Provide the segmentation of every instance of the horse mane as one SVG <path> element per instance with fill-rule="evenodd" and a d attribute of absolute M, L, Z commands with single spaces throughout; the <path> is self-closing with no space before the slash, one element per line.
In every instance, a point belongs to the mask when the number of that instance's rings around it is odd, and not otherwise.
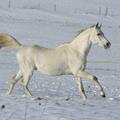
<path fill-rule="evenodd" d="M 77 32 L 75 36 L 76 37 L 80 35 L 80 34 L 86 30 L 87 29 L 82 29 L 78 31 Z"/>
<path fill-rule="evenodd" d="M 92 25 L 92 26 L 82 29 L 78 31 L 77 32 L 75 36 L 75 38 L 85 31 L 89 28 L 92 28 L 96 25 Z"/>

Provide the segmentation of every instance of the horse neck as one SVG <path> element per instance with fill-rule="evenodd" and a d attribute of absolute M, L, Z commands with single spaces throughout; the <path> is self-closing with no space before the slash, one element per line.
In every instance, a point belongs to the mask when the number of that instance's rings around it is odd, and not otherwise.
<path fill-rule="evenodd" d="M 90 35 L 88 34 L 81 34 L 75 38 L 71 43 L 71 46 L 75 49 L 82 55 L 85 57 L 87 57 L 88 54 L 91 47 L 92 43 L 89 38 L 90 38 Z"/>

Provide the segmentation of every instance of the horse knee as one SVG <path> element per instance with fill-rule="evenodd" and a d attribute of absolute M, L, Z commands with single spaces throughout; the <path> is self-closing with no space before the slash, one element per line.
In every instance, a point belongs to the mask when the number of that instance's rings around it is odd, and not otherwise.
<path fill-rule="evenodd" d="M 14 85 L 16 82 L 17 81 L 10 81 L 10 84 Z"/>
<path fill-rule="evenodd" d="M 22 81 L 22 86 L 26 88 L 27 86 L 26 82 Z"/>
<path fill-rule="evenodd" d="M 16 76 L 15 74 L 12 78 L 12 80 L 16 78 Z"/>
<path fill-rule="evenodd" d="M 30 74 L 24 74 L 23 76 L 23 80 L 22 81 L 24 86 L 27 86 L 32 75 L 32 72 L 28 73 Z"/>
<path fill-rule="evenodd" d="M 22 84 L 24 88 L 27 88 L 29 81 L 29 79 L 24 79 L 23 81 L 22 79 Z"/>
<path fill-rule="evenodd" d="M 18 81 L 16 79 L 12 79 L 11 81 L 10 79 L 10 84 L 14 84 L 13 85 Z"/>

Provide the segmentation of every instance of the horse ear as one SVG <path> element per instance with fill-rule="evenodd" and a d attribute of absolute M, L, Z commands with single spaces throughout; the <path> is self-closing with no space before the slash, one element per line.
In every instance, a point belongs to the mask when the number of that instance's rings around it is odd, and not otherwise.
<path fill-rule="evenodd" d="M 97 21 L 96 28 L 98 28 L 99 24 Z"/>
<path fill-rule="evenodd" d="M 102 24 L 101 22 L 101 25 L 98 27 L 101 28 Z"/>

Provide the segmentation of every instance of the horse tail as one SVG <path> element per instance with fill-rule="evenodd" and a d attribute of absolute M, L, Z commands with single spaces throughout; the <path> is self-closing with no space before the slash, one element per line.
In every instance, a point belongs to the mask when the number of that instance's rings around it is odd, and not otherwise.
<path fill-rule="evenodd" d="M 9 48 L 20 48 L 18 47 L 22 46 L 22 44 L 18 42 L 15 38 L 10 35 L 6 33 L 0 33 L 0 48 L 6 47 Z"/>

